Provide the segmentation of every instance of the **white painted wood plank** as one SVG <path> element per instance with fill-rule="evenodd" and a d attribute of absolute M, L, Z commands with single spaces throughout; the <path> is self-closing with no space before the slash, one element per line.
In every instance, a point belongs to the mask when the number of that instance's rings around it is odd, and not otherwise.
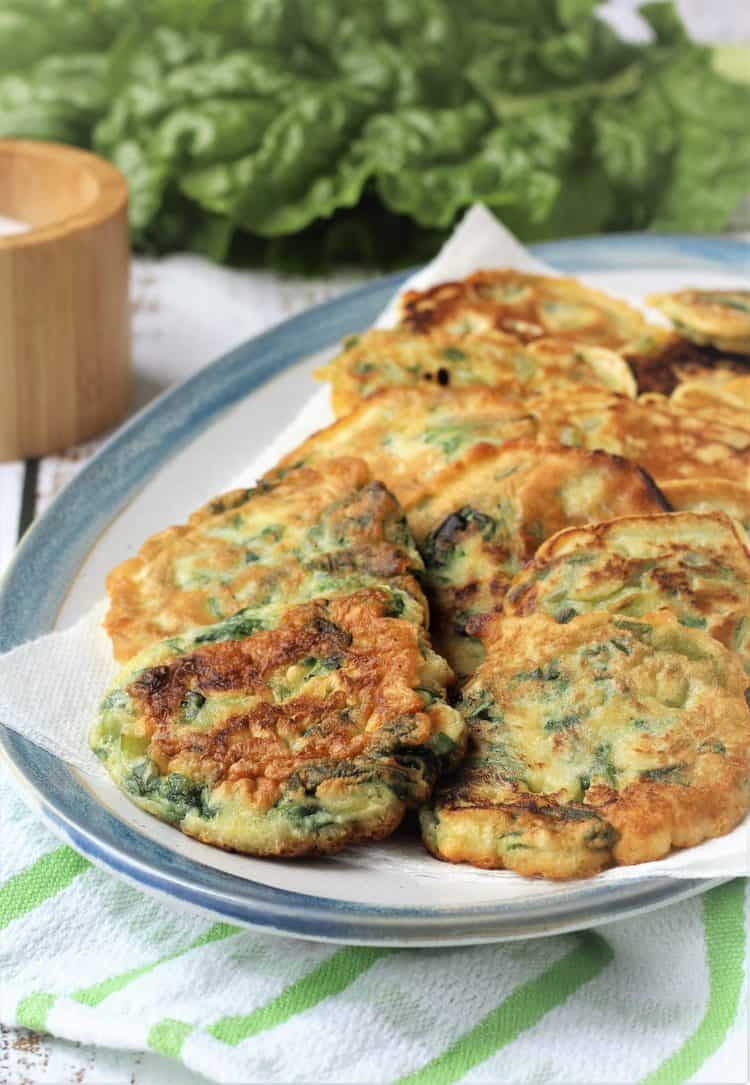
<path fill-rule="evenodd" d="M 20 461 L 0 463 L 0 572 L 2 572 L 10 559 L 16 546 L 23 488 L 24 464 Z"/>

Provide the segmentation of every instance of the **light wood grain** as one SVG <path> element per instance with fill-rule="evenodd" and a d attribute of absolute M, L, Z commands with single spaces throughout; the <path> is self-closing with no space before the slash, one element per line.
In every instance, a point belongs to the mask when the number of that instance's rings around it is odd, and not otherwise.
<path fill-rule="evenodd" d="M 118 170 L 97 157 L 62 145 L 30 141 L 0 140 L 0 211 L 31 225 L 30 231 L 0 240 L 0 460 L 39 456 L 88 439 L 117 422 L 127 410 L 131 390 L 128 294 L 129 249 L 126 184 Z"/>

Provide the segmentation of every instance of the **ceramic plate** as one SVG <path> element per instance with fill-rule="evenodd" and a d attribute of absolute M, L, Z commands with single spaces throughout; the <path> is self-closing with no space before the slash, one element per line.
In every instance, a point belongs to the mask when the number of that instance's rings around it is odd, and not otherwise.
<path fill-rule="evenodd" d="M 24 794 L 54 831 L 96 864 L 165 899 L 240 924 L 303 937 L 372 945 L 451 945 L 537 936 L 588 927 L 679 900 L 717 883 L 642 874 L 625 881 L 604 874 L 586 881 L 558 884 L 525 880 L 509 872 L 489 872 L 439 863 L 425 854 L 416 836 L 405 830 L 380 846 L 348 850 L 327 860 L 280 862 L 228 854 L 193 841 L 134 807 L 107 781 L 93 783 L 20 737 L 0 728 L 0 743 Z M 136 550 L 146 536 L 177 520 L 228 485 L 294 415 L 312 391 L 311 368 L 344 336 L 369 325 L 404 279 L 406 274 L 386 277 L 309 311 L 244 344 L 154 402 L 117 433 L 67 487 L 26 536 L 0 593 L 0 651 L 74 620 L 100 597 L 106 571 Z M 540 245 L 533 251 L 556 269 L 634 299 L 689 283 L 724 286 L 750 275 L 750 249 L 742 243 L 713 239 L 626 235 Z"/>

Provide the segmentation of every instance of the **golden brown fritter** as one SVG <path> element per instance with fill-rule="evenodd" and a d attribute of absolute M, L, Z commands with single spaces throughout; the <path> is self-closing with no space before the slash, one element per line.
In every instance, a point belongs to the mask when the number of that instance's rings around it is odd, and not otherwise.
<path fill-rule="evenodd" d="M 578 389 L 570 385 L 601 387 L 615 393 L 634 398 L 637 391 L 635 379 L 629 366 L 620 354 L 612 350 L 595 345 L 579 344 L 558 338 L 546 338 L 529 343 L 526 354 L 537 368 L 534 379 L 527 381 L 521 394 L 528 395 L 535 391 L 545 395 L 555 391 L 577 394 Z"/>
<path fill-rule="evenodd" d="M 709 422 L 676 408 L 665 398 L 652 395 L 645 399 L 633 400 L 593 390 L 580 390 L 574 397 L 558 394 L 526 401 L 527 410 L 537 419 L 539 440 L 593 449 L 600 448 L 636 462 L 659 483 L 663 480 L 680 478 L 725 477 L 745 485 L 750 477 L 750 430 Z"/>
<path fill-rule="evenodd" d="M 718 478 L 706 478 L 697 480 L 669 480 L 662 483 L 661 489 L 674 511 L 689 511 L 703 513 L 721 512 L 730 517 L 743 531 L 745 544 L 750 546 L 750 489 L 730 480 Z"/>
<path fill-rule="evenodd" d="M 421 497 L 439 471 L 466 455 L 469 449 L 481 443 L 498 445 L 514 439 L 535 436 L 537 425 L 522 402 L 506 399 L 501 393 L 482 387 L 448 389 L 418 386 L 386 389 L 369 397 L 353 412 L 312 436 L 282 459 L 267 477 L 271 479 L 281 470 L 300 464 L 313 465 L 326 457 L 342 455 L 358 456 L 366 460 L 373 474 L 393 492 L 406 511 Z"/>
<path fill-rule="evenodd" d="M 712 290 L 684 289 L 677 292 L 654 294 L 646 298 L 648 304 L 659 310 L 671 320 L 677 330 L 696 343 L 710 345 L 722 350 L 750 355 L 750 290 L 738 289 L 716 289 Z"/>
<path fill-rule="evenodd" d="M 318 378 L 331 381 L 334 413 L 339 417 L 356 408 L 363 398 L 384 388 L 425 384 L 447 388 L 460 388 L 470 385 L 484 385 L 511 397 L 539 394 L 582 384 L 597 385 L 625 395 L 634 396 L 637 388 L 629 367 L 618 354 L 603 348 L 563 340 L 545 339 L 526 345 L 503 333 L 492 331 L 456 336 L 437 329 L 428 336 L 397 328 L 384 330 L 376 329 L 346 340 L 343 352 L 315 373 Z"/>
<path fill-rule="evenodd" d="M 116 659 L 124 661 L 154 641 L 227 618 L 241 608 L 279 601 L 298 601 L 388 579 L 419 599 L 421 593 L 411 574 L 422 567 L 398 504 L 381 483 L 374 482 L 364 461 L 343 457 L 285 474 L 283 478 L 228 493 L 197 510 L 186 524 L 166 529 L 146 541 L 137 556 L 116 567 L 106 579 L 111 605 L 104 625 L 113 640 Z"/>
<path fill-rule="evenodd" d="M 723 432 L 727 443 L 736 450 L 745 451 L 750 447 L 750 411 L 728 403 L 703 389 L 693 389 L 688 385 L 680 385 L 669 399 L 654 392 L 639 397 L 639 402 L 648 407 L 655 407 L 658 414 L 665 410 L 673 416 L 681 416 L 698 425 L 708 427 L 710 432 Z"/>
<path fill-rule="evenodd" d="M 684 512 L 649 516 L 629 516 L 561 531 L 541 546 L 530 564 L 515 578 L 505 597 L 505 612 L 517 616 L 541 612 L 563 625 L 595 609 L 634 617 L 667 607 L 685 627 L 704 629 L 729 648 L 737 652 L 750 674 L 750 555 L 732 521 L 721 513 Z"/>
<path fill-rule="evenodd" d="M 416 333 L 432 332 L 438 329 L 457 335 L 494 329 L 513 335 L 523 341 L 553 337 L 617 350 L 643 333 L 646 323 L 642 314 L 620 300 L 592 289 L 573 279 L 529 274 L 510 269 L 479 271 L 459 281 L 442 283 L 423 291 L 408 291 L 403 295 L 401 305 L 401 323 Z"/>
<path fill-rule="evenodd" d="M 487 658 L 464 690 L 459 706 L 469 725 L 469 750 L 457 774 L 438 788 L 434 801 L 420 812 L 424 842 L 440 859 L 558 879 L 591 875 L 613 864 L 639 863 L 662 858 L 674 847 L 687 847 L 731 831 L 750 809 L 750 711 L 746 700 L 747 678 L 734 654 L 701 630 L 683 627 L 669 612 L 659 611 L 636 620 L 604 613 L 589 614 L 562 626 L 540 614 L 527 618 L 497 618 L 488 633 Z"/>
<path fill-rule="evenodd" d="M 433 652 L 421 622 L 403 615 L 403 596 L 382 586 L 289 607 L 281 603 L 244 610 L 229 620 L 152 645 L 125 665 L 106 697 L 90 743 L 117 784 L 138 806 L 205 842 L 250 854 L 289 856 L 333 852 L 352 842 L 384 838 L 398 825 L 407 807 L 427 799 L 438 771 L 461 757 L 465 731 L 461 716 L 445 703 L 445 688 L 452 676 L 447 664 Z"/>
<path fill-rule="evenodd" d="M 493 448 L 483 445 L 471 451 L 466 458 L 437 476 L 430 493 L 410 510 L 410 521 L 425 562 L 427 591 L 430 602 L 434 643 L 461 679 L 473 671 L 482 659 L 482 649 L 477 637 L 483 619 L 499 608 L 513 576 L 532 558 L 542 542 L 563 528 L 621 515 L 661 513 L 669 506 L 650 478 L 634 464 L 603 452 L 520 441 Z"/>
<path fill-rule="evenodd" d="M 706 345 L 700 345 L 674 332 L 655 326 L 649 326 L 645 332 L 621 351 L 622 355 L 634 374 L 640 393 L 654 392 L 669 395 L 684 381 L 695 379 L 720 380 L 733 375 L 750 374 L 750 359 L 738 354 L 731 355 Z"/>
<path fill-rule="evenodd" d="M 669 402 L 673 408 L 728 427 L 741 428 L 750 432 L 750 376 L 735 376 L 725 381 L 692 380 L 679 385 L 670 398 Z"/>
<path fill-rule="evenodd" d="M 522 349 L 518 339 L 500 332 L 490 332 L 480 335 L 455 336 L 440 332 L 430 336 L 417 335 L 403 328 L 373 329 L 345 340 L 342 351 L 314 374 L 318 379 L 331 381 L 333 410 L 338 418 L 359 407 L 362 399 L 385 388 L 425 384 L 440 387 L 458 387 L 477 384 L 493 387 L 516 386 L 512 378 L 512 359 L 514 352 Z"/>

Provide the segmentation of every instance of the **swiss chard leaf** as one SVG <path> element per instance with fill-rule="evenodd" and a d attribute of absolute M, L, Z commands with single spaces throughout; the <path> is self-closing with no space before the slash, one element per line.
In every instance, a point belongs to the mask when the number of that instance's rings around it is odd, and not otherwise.
<path fill-rule="evenodd" d="M 599 16 L 595 0 L 383 0 L 85 0 L 5 0 L 0 21 L 0 135 L 61 140 L 93 148 L 120 166 L 130 184 L 133 242 L 152 252 L 188 247 L 220 260 L 270 263 L 287 270 L 319 270 L 341 262 L 387 265 L 412 263 L 430 256 L 467 205 L 483 200 L 526 240 L 648 225 L 673 230 L 721 230 L 748 191 L 750 84 L 724 77 L 747 66 L 724 58 L 718 71 L 711 50 L 691 42 L 672 3 L 648 3 L 640 10 L 654 37 L 646 44 L 626 42 Z"/>

